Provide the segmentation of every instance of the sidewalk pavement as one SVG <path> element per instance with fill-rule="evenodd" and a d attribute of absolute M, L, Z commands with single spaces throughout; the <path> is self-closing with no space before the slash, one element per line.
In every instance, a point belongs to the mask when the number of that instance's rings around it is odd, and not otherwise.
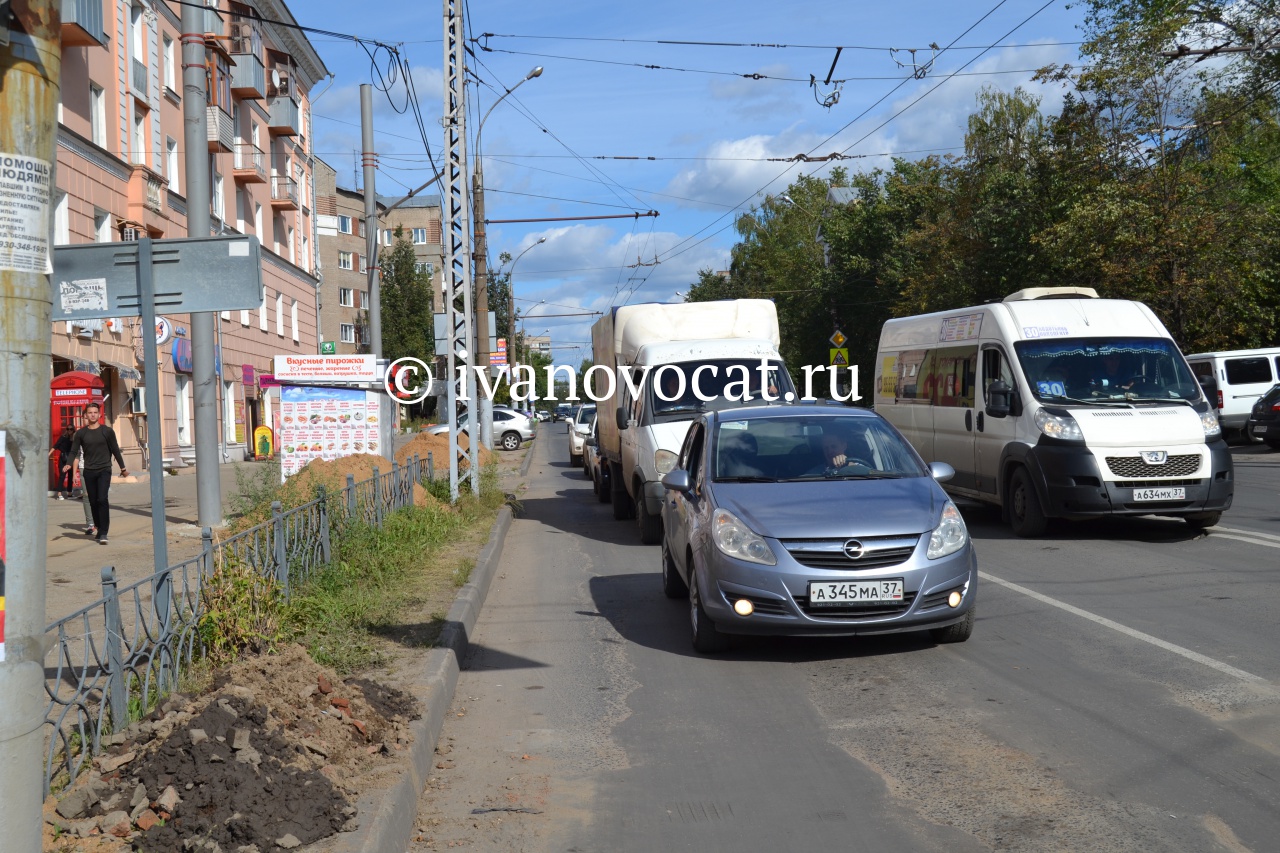
<path fill-rule="evenodd" d="M 102 595 L 101 568 L 114 565 L 119 588 L 154 574 L 150 483 L 145 473 L 134 482 L 121 482 L 114 478 L 110 491 L 111 521 L 108 545 L 102 546 L 86 534 L 81 499 L 58 500 L 47 497 L 47 559 L 46 624 L 58 620 L 98 600 Z M 194 472 L 165 477 L 165 514 L 169 565 L 199 554 L 202 533 L 197 524 L 197 479 Z M 238 493 L 236 470 L 244 471 L 243 477 L 255 475 L 263 466 L 252 462 L 232 462 L 219 466 L 224 514 L 231 515 L 231 497 Z"/>

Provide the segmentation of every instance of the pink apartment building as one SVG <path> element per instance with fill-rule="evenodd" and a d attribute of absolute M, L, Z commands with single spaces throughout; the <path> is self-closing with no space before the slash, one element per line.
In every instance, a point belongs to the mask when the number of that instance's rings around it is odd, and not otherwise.
<path fill-rule="evenodd" d="M 273 355 L 318 352 L 318 288 L 308 92 L 329 72 L 280 0 L 210 1 L 204 16 L 211 210 L 210 233 L 252 234 L 262 242 L 264 301 L 256 310 L 223 312 L 218 323 L 221 431 L 227 459 L 241 459 L 252 443 L 253 427 L 271 423 Z M 56 175 L 54 241 L 60 244 L 187 236 L 186 177 L 183 125 L 180 3 L 155 0 L 66 0 L 63 5 L 63 60 Z M 176 466 L 194 459 L 193 395 L 187 315 L 165 316 L 173 336 L 160 347 L 161 413 L 143 413 L 133 391 L 152 380 L 142 374 L 142 327 L 137 317 L 54 325 L 51 378 L 76 371 L 98 377 L 106 394 L 105 419 L 116 428 L 128 466 L 142 468 L 148 415 L 163 418 L 163 459 Z"/>

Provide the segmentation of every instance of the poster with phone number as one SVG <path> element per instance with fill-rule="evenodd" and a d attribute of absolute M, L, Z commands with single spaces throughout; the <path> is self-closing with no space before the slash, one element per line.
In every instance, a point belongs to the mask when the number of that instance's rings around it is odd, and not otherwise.
<path fill-rule="evenodd" d="M 286 478 L 301 470 L 315 459 L 333 460 L 347 456 L 366 453 L 377 455 L 381 453 L 379 434 L 379 402 L 377 393 L 364 390 L 315 386 L 281 386 L 280 424 L 277 446 L 280 455 L 282 475 Z"/>

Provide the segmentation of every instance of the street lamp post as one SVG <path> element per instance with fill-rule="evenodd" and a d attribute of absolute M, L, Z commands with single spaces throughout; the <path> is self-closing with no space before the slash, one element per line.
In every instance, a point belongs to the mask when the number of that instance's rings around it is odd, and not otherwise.
<path fill-rule="evenodd" d="M 497 106 L 525 82 L 541 75 L 543 70 L 542 66 L 536 66 L 524 78 L 503 93 L 486 112 L 477 127 L 475 164 L 473 175 L 474 254 L 476 298 L 475 302 L 477 341 L 476 362 L 487 374 L 490 366 L 488 327 L 488 295 L 487 240 L 485 229 L 484 192 L 482 171 L 481 136 L 485 121 Z M 488 449 L 492 449 L 492 399 L 482 392 L 478 395 L 479 433 L 481 444 Z"/>
<path fill-rule="evenodd" d="M 512 338 L 510 349 L 512 354 L 510 367 L 513 375 L 518 353 L 516 349 L 515 336 L 514 292 L 513 277 L 514 267 L 523 255 L 536 246 L 546 242 L 546 237 L 540 237 L 539 239 L 516 255 L 507 271 L 508 279 L 507 283 L 508 295 L 508 315 L 509 333 Z M 531 402 L 528 407 L 532 408 Z"/>

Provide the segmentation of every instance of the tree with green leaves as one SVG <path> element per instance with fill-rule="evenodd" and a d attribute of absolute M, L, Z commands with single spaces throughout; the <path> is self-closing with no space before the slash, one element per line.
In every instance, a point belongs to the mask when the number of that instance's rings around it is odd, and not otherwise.
<path fill-rule="evenodd" d="M 434 336 L 431 282 L 427 272 L 418 272 L 417 261 L 412 242 L 405 238 L 402 227 L 396 226 L 394 245 L 381 258 L 380 307 L 381 307 L 383 356 L 391 361 L 404 357 L 414 357 L 430 363 L 434 353 Z"/>

